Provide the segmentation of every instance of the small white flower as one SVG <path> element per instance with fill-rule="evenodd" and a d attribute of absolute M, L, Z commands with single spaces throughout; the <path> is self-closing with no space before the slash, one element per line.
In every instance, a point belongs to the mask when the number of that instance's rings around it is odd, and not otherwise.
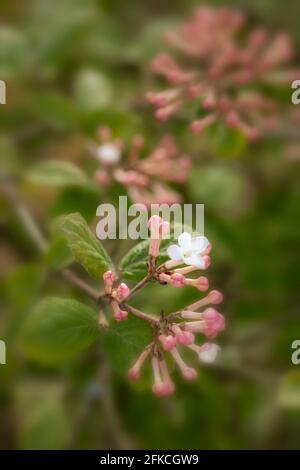
<path fill-rule="evenodd" d="M 213 363 L 215 360 L 220 349 L 220 348 L 217 344 L 211 343 L 205 343 L 201 346 L 200 346 L 198 355 L 200 360 L 205 363 Z"/>
<path fill-rule="evenodd" d="M 103 164 L 111 165 L 115 164 L 119 162 L 121 158 L 121 154 L 120 150 L 117 146 L 112 143 L 105 143 L 97 147 L 97 151 L 96 149 L 97 157 Z"/>
<path fill-rule="evenodd" d="M 183 264 L 194 266 L 201 269 L 205 269 L 205 262 L 203 258 L 207 249 L 209 246 L 209 242 L 207 238 L 203 236 L 196 237 L 192 238 L 188 232 L 183 232 L 178 238 L 178 245 L 172 245 L 167 249 L 167 253 L 170 258 L 173 262 L 177 262 Z"/>

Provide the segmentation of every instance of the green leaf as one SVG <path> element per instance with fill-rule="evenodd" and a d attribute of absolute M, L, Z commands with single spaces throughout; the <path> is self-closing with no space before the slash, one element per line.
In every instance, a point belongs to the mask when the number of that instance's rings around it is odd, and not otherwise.
<path fill-rule="evenodd" d="M 20 266 L 8 275 L 4 284 L 4 291 L 6 299 L 7 299 L 10 313 L 7 319 L 8 321 L 6 335 L 6 339 L 12 344 L 13 340 L 18 337 L 18 332 L 24 323 L 28 313 L 31 309 L 41 289 L 45 279 L 45 268 L 40 264 L 35 264 L 31 263 Z"/>
<path fill-rule="evenodd" d="M 107 331 L 104 337 L 104 347 L 107 355 L 111 362 L 113 368 L 118 372 L 122 374 L 126 373 L 126 372 L 134 362 L 142 351 L 152 340 L 152 330 L 150 325 L 146 322 L 138 318 L 130 316 L 125 322 L 117 323 Z"/>
<path fill-rule="evenodd" d="M 91 276 L 97 279 L 101 279 L 104 272 L 113 269 L 113 265 L 109 256 L 99 240 L 98 241 L 92 233 L 83 217 L 78 213 L 74 213 L 62 218 L 57 222 L 58 228 L 65 237 L 69 247 L 76 261 L 83 265 L 84 267 Z"/>
<path fill-rule="evenodd" d="M 279 405 L 283 408 L 290 409 L 299 410 L 300 406 L 300 372 L 296 370 L 286 373 L 281 379 L 281 384 L 280 382 L 278 397 Z"/>
<path fill-rule="evenodd" d="M 79 212 L 89 223 L 94 219 L 99 202 L 99 192 L 92 187 L 69 187 L 62 190 L 56 199 L 50 211 L 51 215 L 51 218 L 57 218 L 61 216 L 76 212 Z"/>
<path fill-rule="evenodd" d="M 73 299 L 49 298 L 41 301 L 27 318 L 22 331 L 21 343 L 26 354 L 38 362 L 48 364 L 53 364 L 66 361 L 76 354 L 90 345 L 98 338 L 99 332 L 97 313 L 89 307 Z"/>
<path fill-rule="evenodd" d="M 66 238 L 58 234 L 56 234 L 50 242 L 47 253 L 45 255 L 45 261 L 47 265 L 56 270 L 61 269 L 71 264 L 74 260 L 67 243 Z"/>
<path fill-rule="evenodd" d="M 62 94 L 54 92 L 42 93 L 33 94 L 28 97 L 28 103 L 29 109 L 36 118 L 39 119 L 55 129 L 64 130 L 70 129 L 76 125 L 78 120 L 78 112 L 72 101 Z"/>
<path fill-rule="evenodd" d="M 67 444 L 70 431 L 70 419 L 67 415 L 64 399 L 65 393 L 65 388 L 62 383 L 44 378 L 40 379 L 36 379 L 23 380 L 22 387 L 18 387 L 15 396 L 15 406 L 19 422 L 18 433 L 20 449 L 33 449 L 37 450 L 60 449 L 64 448 Z"/>
<path fill-rule="evenodd" d="M 246 139 L 243 133 L 237 129 L 234 129 L 224 125 L 225 124 L 221 123 L 217 125 L 217 129 L 215 132 L 214 146 L 214 150 L 217 156 L 224 158 L 233 158 L 241 155 L 246 147 Z"/>
<path fill-rule="evenodd" d="M 90 185 L 89 181 L 83 171 L 71 162 L 56 160 L 49 160 L 40 163 L 33 167 L 27 174 L 29 181 L 38 185 L 60 187 L 80 186 L 89 187 Z"/>
<path fill-rule="evenodd" d="M 113 92 L 111 81 L 107 76 L 95 69 L 82 69 L 76 77 L 74 85 L 75 97 L 79 107 L 83 110 L 90 111 L 107 106 L 112 102 Z"/>

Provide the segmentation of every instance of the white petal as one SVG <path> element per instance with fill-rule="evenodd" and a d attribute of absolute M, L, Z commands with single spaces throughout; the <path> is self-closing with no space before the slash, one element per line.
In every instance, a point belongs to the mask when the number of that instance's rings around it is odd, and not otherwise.
<path fill-rule="evenodd" d="M 211 343 L 206 343 L 200 347 L 199 356 L 200 360 L 206 363 L 210 363 L 214 362 L 220 349 L 220 348 L 217 344 Z"/>
<path fill-rule="evenodd" d="M 181 260 L 182 258 L 181 250 L 178 245 L 172 245 L 167 248 L 167 253 L 170 258 L 171 259 L 177 261 Z"/>
<path fill-rule="evenodd" d="M 201 253 L 206 250 L 209 244 L 209 240 L 205 237 L 204 236 L 200 236 L 192 239 L 191 245 L 191 249 L 196 252 L 199 253 Z"/>
<path fill-rule="evenodd" d="M 188 251 L 190 247 L 191 243 L 191 235 L 187 232 L 183 232 L 178 238 L 178 243 L 180 247 L 181 247 L 183 251 Z"/>
<path fill-rule="evenodd" d="M 183 257 L 185 264 L 192 266 L 194 266 L 200 269 L 204 269 L 205 265 L 205 264 L 202 257 L 194 252 L 193 254 L 193 252 L 187 256 Z"/>
<path fill-rule="evenodd" d="M 100 145 L 97 150 L 97 155 L 100 161 L 105 164 L 114 164 L 118 163 L 121 157 L 121 153 L 119 148 L 115 145 L 111 143 L 105 143 L 101 145 Z"/>

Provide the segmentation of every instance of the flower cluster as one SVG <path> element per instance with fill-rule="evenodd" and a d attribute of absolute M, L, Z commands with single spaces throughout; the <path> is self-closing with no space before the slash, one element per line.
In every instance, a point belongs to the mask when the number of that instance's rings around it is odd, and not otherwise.
<path fill-rule="evenodd" d="M 100 142 L 92 142 L 89 147 L 92 154 L 100 162 L 101 166 L 95 173 L 95 178 L 99 185 L 103 187 L 108 186 L 112 181 L 116 181 L 127 189 L 129 195 L 134 202 L 148 206 L 155 203 L 165 203 L 169 204 L 180 202 L 181 198 L 179 193 L 169 187 L 169 183 L 183 184 L 187 180 L 190 167 L 190 158 L 180 152 L 171 136 L 164 136 L 161 140 L 156 148 L 147 156 L 142 156 L 142 152 L 144 147 L 144 140 L 142 136 L 137 135 L 133 138 L 128 150 L 124 152 L 124 142 L 118 139 L 113 139 L 112 132 L 108 127 L 100 127 L 98 133 Z M 123 159 L 123 153 L 127 155 Z"/>
<path fill-rule="evenodd" d="M 261 92 L 252 91 L 254 84 L 267 83 L 276 84 L 289 83 L 296 78 L 299 71 L 285 67 L 293 56 L 293 49 L 289 36 L 283 32 L 273 36 L 264 28 L 257 28 L 247 33 L 245 29 L 245 19 L 242 13 L 229 9 L 200 6 L 195 12 L 191 20 L 180 27 L 177 31 L 166 33 L 166 43 L 178 53 L 178 59 L 167 53 L 160 54 L 152 63 L 152 71 L 166 79 L 171 87 L 161 92 L 149 92 L 146 96 L 147 102 L 155 107 L 155 117 L 161 121 L 165 121 L 184 107 L 187 101 L 199 101 L 201 117 L 191 122 L 191 131 L 197 135 L 221 118 L 227 126 L 239 129 L 250 140 L 256 140 L 264 130 L 274 129 L 278 124 L 276 116 L 276 103 Z"/>
<path fill-rule="evenodd" d="M 182 356 L 181 348 L 185 347 L 195 352 L 201 362 L 209 363 L 214 361 L 220 348 L 215 343 L 205 342 L 201 345 L 195 344 L 196 334 L 201 333 L 210 340 L 216 337 L 225 327 L 224 316 L 211 306 L 222 303 L 223 297 L 219 291 L 211 290 L 206 296 L 179 311 L 166 315 L 162 312 L 161 317 L 151 318 L 153 329 L 153 341 L 147 345 L 129 371 L 128 376 L 130 380 L 136 380 L 140 377 L 142 367 L 147 358 L 151 358 L 154 382 L 152 389 L 157 396 L 166 396 L 171 394 L 176 390 L 170 375 L 166 359 L 166 354 L 170 354 L 178 367 L 183 377 L 187 380 L 194 380 L 197 376 L 197 371 L 186 364 Z M 209 282 L 205 276 L 194 279 L 185 278 L 185 274 L 206 269 L 210 263 L 209 253 L 212 247 L 206 237 L 197 237 L 193 238 L 186 232 L 182 233 L 178 240 L 178 245 L 170 245 L 167 251 L 170 259 L 161 265 L 156 266 L 161 240 L 170 232 L 170 224 L 157 216 L 152 216 L 148 224 L 151 236 L 149 247 L 149 266 L 151 266 L 152 277 L 161 284 L 169 284 L 177 288 L 191 285 L 202 292 L 209 290 Z"/>

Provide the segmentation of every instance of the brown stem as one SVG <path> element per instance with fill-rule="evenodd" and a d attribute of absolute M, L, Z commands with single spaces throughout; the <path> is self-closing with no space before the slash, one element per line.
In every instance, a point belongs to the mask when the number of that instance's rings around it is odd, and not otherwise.
<path fill-rule="evenodd" d="M 138 317 L 146 321 L 152 323 L 150 324 L 156 325 L 159 323 L 159 319 L 156 317 L 141 311 L 127 304 L 124 304 L 124 307 L 129 310 L 129 312 Z"/>
<path fill-rule="evenodd" d="M 37 226 L 26 206 L 19 196 L 14 186 L 7 176 L 6 177 L 7 181 L 2 185 L 2 191 L 7 197 L 11 203 L 19 218 L 33 242 L 38 248 L 40 252 L 44 253 L 47 249 L 47 243 L 43 235 Z"/>
<path fill-rule="evenodd" d="M 71 270 L 66 268 L 62 270 L 62 273 L 65 278 L 66 279 L 72 284 L 78 288 L 97 303 L 101 303 L 102 298 L 103 298 L 102 294 L 93 288 L 80 278 L 72 271 Z"/>
<path fill-rule="evenodd" d="M 148 274 L 130 290 L 130 292 L 126 299 L 127 300 L 133 296 L 136 292 L 140 290 L 148 283 L 149 283 L 152 278 L 152 274 L 148 273 L 150 274 Z"/>

